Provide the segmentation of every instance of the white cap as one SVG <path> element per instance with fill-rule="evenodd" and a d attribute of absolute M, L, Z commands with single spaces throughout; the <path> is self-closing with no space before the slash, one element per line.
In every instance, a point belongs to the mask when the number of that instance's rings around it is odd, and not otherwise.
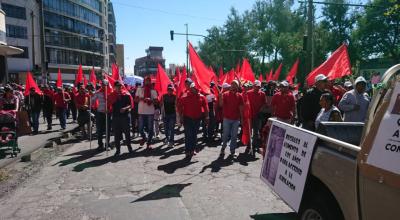
<path fill-rule="evenodd" d="M 359 76 L 355 81 L 355 85 L 356 85 L 361 82 L 365 83 L 366 85 L 367 81 L 366 80 L 363 76 Z"/>
<path fill-rule="evenodd" d="M 223 83 L 222 86 L 223 89 L 229 88 L 230 86 L 231 85 L 227 83 Z"/>
<path fill-rule="evenodd" d="M 280 84 L 280 86 L 287 87 L 289 87 L 289 83 L 286 81 L 282 81 Z"/>
<path fill-rule="evenodd" d="M 237 84 L 235 85 L 239 86 L 239 82 L 237 80 L 233 80 L 231 84 Z"/>
<path fill-rule="evenodd" d="M 261 87 L 261 82 L 259 80 L 255 80 L 254 85 L 258 87 Z"/>
<path fill-rule="evenodd" d="M 318 74 L 315 78 L 315 83 L 317 83 L 317 82 L 326 80 L 328 78 L 326 76 L 322 74 Z"/>
<path fill-rule="evenodd" d="M 353 84 L 349 81 L 346 81 L 344 84 L 345 87 L 351 87 L 352 85 Z"/>
<path fill-rule="evenodd" d="M 190 88 L 195 88 L 195 86 L 196 88 L 195 83 L 192 82 L 190 85 Z"/>

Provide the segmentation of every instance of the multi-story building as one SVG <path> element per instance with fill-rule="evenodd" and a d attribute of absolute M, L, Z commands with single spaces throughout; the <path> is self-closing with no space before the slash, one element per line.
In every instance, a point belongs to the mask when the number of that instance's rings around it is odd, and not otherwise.
<path fill-rule="evenodd" d="M 7 65 L 9 80 L 14 81 L 23 81 L 25 77 L 26 72 L 30 71 L 34 73 L 39 73 L 37 70 L 41 63 L 41 55 L 36 51 L 40 51 L 40 37 L 39 6 L 36 0 L 1 0 L 1 9 L 5 12 L 5 16 L 7 43 L 9 45 L 23 49 L 23 53 L 7 57 Z"/>
<path fill-rule="evenodd" d="M 144 77 L 148 75 L 155 74 L 157 73 L 157 66 L 159 62 L 161 64 L 164 69 L 165 67 L 165 60 L 162 55 L 163 47 L 158 47 L 150 46 L 146 51 L 146 56 L 136 59 L 135 62 L 134 71 L 135 75 L 141 76 Z"/>
<path fill-rule="evenodd" d="M 116 63 L 116 21 L 113 6 L 111 2 L 109 2 L 108 5 L 108 34 L 109 54 L 109 63 L 110 67 L 113 63 Z"/>
<path fill-rule="evenodd" d="M 125 73 L 125 69 L 124 56 L 124 44 L 116 44 L 116 62 L 120 69 L 122 73 Z"/>
<path fill-rule="evenodd" d="M 108 29 L 108 17 L 109 13 L 108 8 L 111 4 L 108 0 L 43 0 L 43 6 L 45 42 L 46 58 L 48 65 L 48 71 L 52 79 L 56 79 L 57 69 L 61 68 L 63 75 L 63 80 L 74 80 L 75 76 L 74 74 L 81 63 L 84 70 L 90 70 L 93 66 L 98 73 L 103 69 L 107 70 L 109 66 Z"/>

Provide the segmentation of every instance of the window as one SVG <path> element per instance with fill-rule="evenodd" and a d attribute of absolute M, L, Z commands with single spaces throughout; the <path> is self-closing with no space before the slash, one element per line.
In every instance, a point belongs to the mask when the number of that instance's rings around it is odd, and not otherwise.
<path fill-rule="evenodd" d="M 45 33 L 45 37 L 46 45 L 50 45 L 55 46 L 72 48 L 77 49 L 90 51 L 99 53 L 103 54 L 103 44 L 101 41 L 95 40 L 92 38 L 84 37 L 67 33 L 61 32 L 60 31 L 48 30 L 46 28 Z"/>
<path fill-rule="evenodd" d="M 20 46 L 13 46 L 24 50 L 24 52 L 20 54 L 10 56 L 10 57 L 17 58 L 29 58 L 29 52 L 28 47 Z"/>
<path fill-rule="evenodd" d="M 7 17 L 11 17 L 21 19 L 26 20 L 26 9 L 22 7 L 12 5 L 4 3 L 1 4 L 2 8 L 2 9 L 5 13 Z"/>
<path fill-rule="evenodd" d="M 27 28 L 22 26 L 11 25 L 7 24 L 6 27 L 7 37 L 17 38 L 26 39 L 27 39 Z"/>
<path fill-rule="evenodd" d="M 47 53 L 47 57 L 49 58 L 49 62 L 55 64 L 59 64 L 78 65 L 82 64 L 83 65 L 90 66 L 94 65 L 95 66 L 102 67 L 104 63 L 104 61 L 103 56 L 95 55 L 91 53 L 86 53 L 74 51 L 59 49 L 47 47 L 46 49 Z"/>

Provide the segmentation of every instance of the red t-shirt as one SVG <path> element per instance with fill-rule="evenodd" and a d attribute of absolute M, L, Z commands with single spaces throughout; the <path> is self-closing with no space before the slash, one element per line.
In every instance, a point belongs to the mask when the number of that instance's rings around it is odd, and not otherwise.
<path fill-rule="evenodd" d="M 266 104 L 266 98 L 265 93 L 259 90 L 257 93 L 254 89 L 253 89 L 248 92 L 248 98 L 250 102 L 251 110 L 251 118 L 255 118 L 260 111 L 261 107 Z"/>
<path fill-rule="evenodd" d="M 208 112 L 208 106 L 206 98 L 203 95 L 199 94 L 195 94 L 191 92 L 190 92 L 185 96 L 181 97 L 180 102 L 180 103 L 182 110 L 183 116 L 188 117 L 192 119 L 200 119 L 203 115 L 204 112 Z"/>
<path fill-rule="evenodd" d="M 238 93 L 239 92 L 228 91 L 223 94 L 223 117 L 230 120 L 239 120 L 240 118 L 240 106 L 244 105 L 243 104 L 243 99 L 242 94 Z"/>
<path fill-rule="evenodd" d="M 75 104 L 77 109 L 81 109 L 82 106 L 86 104 L 87 104 L 89 103 L 85 103 L 85 99 L 89 100 L 90 96 L 89 98 L 89 94 L 85 93 L 81 94 L 82 93 L 78 93 L 75 97 Z"/>
<path fill-rule="evenodd" d="M 295 99 L 292 93 L 291 92 L 284 94 L 280 93 L 282 92 L 278 92 L 272 97 L 272 101 L 271 105 L 272 105 L 274 110 L 273 115 L 279 118 L 286 119 L 290 119 L 292 118 L 294 114 L 295 104 Z"/>
<path fill-rule="evenodd" d="M 66 103 L 65 99 L 70 99 L 70 98 L 69 94 L 65 92 L 61 93 L 58 93 L 58 92 L 54 94 L 54 98 L 55 106 L 58 108 L 62 108 L 66 109 L 67 107 L 67 101 Z"/>

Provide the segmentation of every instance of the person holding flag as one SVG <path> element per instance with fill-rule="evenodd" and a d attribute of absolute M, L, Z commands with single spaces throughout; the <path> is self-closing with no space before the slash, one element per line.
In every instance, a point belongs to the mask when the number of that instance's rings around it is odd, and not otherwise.
<path fill-rule="evenodd" d="M 66 129 L 66 114 L 68 106 L 68 102 L 72 101 L 68 93 L 63 91 L 63 88 L 57 88 L 57 92 L 54 96 L 54 101 L 56 109 L 57 115 L 58 115 L 61 127 L 61 131 L 62 130 Z"/>
<path fill-rule="evenodd" d="M 146 148 L 151 149 L 152 140 L 154 133 L 154 121 L 155 107 L 154 105 L 157 100 L 158 96 L 157 92 L 152 88 L 152 83 L 150 77 L 146 77 L 144 81 L 143 87 L 137 89 L 135 96 L 135 98 L 138 103 L 139 125 L 139 132 L 142 138 L 140 144 L 142 147 L 146 141 L 148 147 Z M 145 127 L 147 132 L 147 136 L 146 138 Z"/>
<path fill-rule="evenodd" d="M 106 134 L 106 147 L 109 147 L 110 134 L 111 122 L 111 115 L 110 115 L 108 107 L 106 106 L 107 100 L 107 95 L 112 92 L 107 90 L 111 90 L 111 88 L 107 88 L 109 83 L 107 80 L 102 80 L 102 84 L 101 89 L 95 92 L 91 98 L 91 102 L 93 103 L 97 103 L 97 110 L 95 115 L 96 123 L 96 130 L 98 142 L 98 146 L 96 150 L 101 151 L 105 150 L 103 142 L 103 135 Z M 107 128 L 106 128 L 106 124 L 109 127 Z M 105 131 L 108 129 L 108 132 Z M 107 119 L 107 123 L 106 122 Z"/>

